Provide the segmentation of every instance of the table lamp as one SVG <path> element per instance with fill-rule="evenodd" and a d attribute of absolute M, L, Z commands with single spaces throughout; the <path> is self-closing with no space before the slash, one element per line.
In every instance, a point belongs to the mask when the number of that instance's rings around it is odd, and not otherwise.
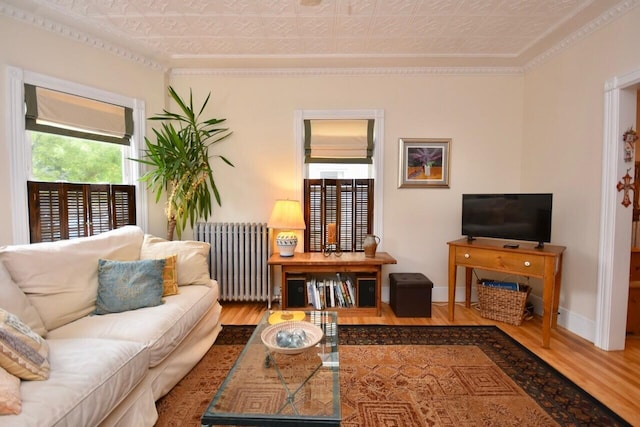
<path fill-rule="evenodd" d="M 277 200 L 273 208 L 270 219 L 266 225 L 270 228 L 280 230 L 276 238 L 276 243 L 281 257 L 292 257 L 298 240 L 294 230 L 302 230 L 306 228 L 301 209 L 300 202 L 295 200 Z"/>

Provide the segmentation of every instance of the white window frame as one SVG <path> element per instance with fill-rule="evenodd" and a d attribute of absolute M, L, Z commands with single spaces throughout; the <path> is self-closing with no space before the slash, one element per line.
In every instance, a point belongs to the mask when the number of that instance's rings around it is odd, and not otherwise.
<path fill-rule="evenodd" d="M 9 144 L 10 170 L 10 183 L 12 214 L 13 244 L 25 244 L 30 242 L 29 225 L 28 196 L 26 182 L 30 179 L 32 167 L 31 148 L 25 126 L 24 84 L 30 84 L 131 108 L 133 112 L 134 130 L 129 148 L 130 158 L 137 158 L 142 149 L 145 133 L 145 105 L 144 101 L 87 86 L 14 67 L 7 67 L 7 129 Z M 138 181 L 143 172 L 142 164 L 134 161 L 124 162 L 125 184 L 136 186 L 136 222 L 143 230 L 147 229 L 148 220 L 147 197 L 146 188 Z"/>
<path fill-rule="evenodd" d="M 306 177 L 304 160 L 305 156 L 304 149 L 304 120 L 323 119 L 374 119 L 374 125 L 373 177 L 375 181 L 374 192 L 374 216 L 373 231 L 383 242 L 383 187 L 384 179 L 383 175 L 384 167 L 384 109 L 364 109 L 362 110 L 294 110 L 294 132 L 296 164 L 297 187 L 296 192 L 302 200 L 304 196 L 303 187 L 303 181 Z"/>

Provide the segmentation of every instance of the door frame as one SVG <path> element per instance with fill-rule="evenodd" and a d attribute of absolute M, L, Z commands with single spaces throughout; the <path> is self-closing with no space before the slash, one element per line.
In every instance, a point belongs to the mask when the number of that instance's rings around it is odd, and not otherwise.
<path fill-rule="evenodd" d="M 630 167 L 623 159 L 623 145 L 620 139 L 625 130 L 636 123 L 637 91 L 640 86 L 640 68 L 626 74 L 615 77 L 605 82 L 602 166 L 601 211 L 598 256 L 597 303 L 594 345 L 605 350 L 621 350 L 625 348 L 629 277 L 631 238 L 630 227 L 633 209 L 624 208 L 621 203 L 622 195 L 615 187 Z"/>

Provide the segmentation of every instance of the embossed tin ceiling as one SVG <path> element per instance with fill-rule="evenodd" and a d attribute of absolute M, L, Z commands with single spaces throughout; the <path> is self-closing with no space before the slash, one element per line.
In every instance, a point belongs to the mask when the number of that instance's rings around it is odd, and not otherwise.
<path fill-rule="evenodd" d="M 17 10 L 143 55 L 168 67 L 328 67 L 464 66 L 520 67 L 611 9 L 620 0 L 0 0 L 5 5 L 3 13 L 11 15 Z"/>

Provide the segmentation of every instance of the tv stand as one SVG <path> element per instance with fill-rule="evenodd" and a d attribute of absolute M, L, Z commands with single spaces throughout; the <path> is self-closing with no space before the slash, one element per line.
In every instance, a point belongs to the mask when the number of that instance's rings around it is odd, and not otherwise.
<path fill-rule="evenodd" d="M 448 308 L 449 321 L 453 321 L 455 313 L 455 296 L 457 267 L 464 267 L 466 272 L 465 281 L 465 307 L 470 308 L 470 303 L 473 268 L 503 272 L 521 276 L 541 278 L 543 283 L 542 347 L 549 348 L 552 328 L 556 328 L 558 312 L 562 270 L 562 259 L 565 246 L 547 245 L 539 248 L 531 244 L 523 244 L 516 248 L 505 248 L 506 241 L 495 239 L 477 239 L 470 242 L 466 237 L 449 243 Z"/>

